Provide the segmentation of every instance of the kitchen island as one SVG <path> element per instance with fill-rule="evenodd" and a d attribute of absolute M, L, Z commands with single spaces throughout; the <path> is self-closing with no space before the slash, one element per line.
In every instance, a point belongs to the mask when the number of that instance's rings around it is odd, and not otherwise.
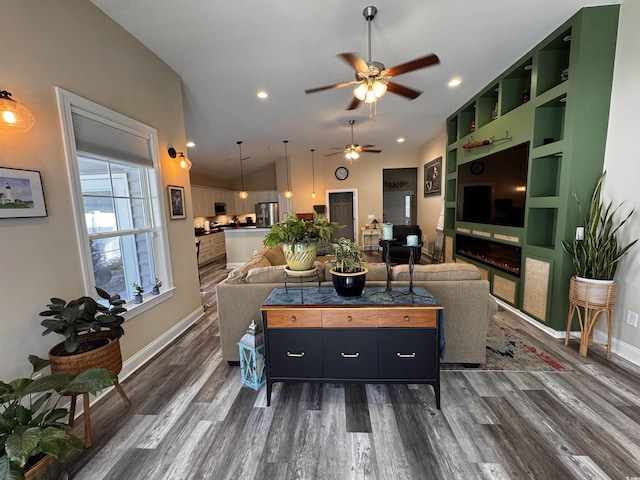
<path fill-rule="evenodd" d="M 263 248 L 263 239 L 270 229 L 253 226 L 240 226 L 236 227 L 226 226 L 223 229 L 225 236 L 227 268 L 231 269 L 239 266 L 243 264 L 260 250 Z"/>

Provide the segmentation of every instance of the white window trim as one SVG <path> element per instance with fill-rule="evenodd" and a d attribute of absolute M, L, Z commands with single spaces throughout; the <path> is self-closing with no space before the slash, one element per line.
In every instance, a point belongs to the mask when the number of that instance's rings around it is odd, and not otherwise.
<path fill-rule="evenodd" d="M 163 275 L 164 288 L 160 295 L 145 295 L 145 302 L 138 304 L 131 302 L 126 303 L 127 312 L 123 315 L 126 319 L 134 316 L 173 296 L 174 287 L 166 219 L 166 208 L 163 199 L 164 189 L 162 183 L 161 166 L 159 159 L 157 130 L 119 113 L 70 92 L 59 87 L 55 87 L 58 105 L 59 118 L 63 135 L 63 141 L 71 193 L 77 244 L 81 263 L 85 295 L 95 298 L 95 290 L 92 285 L 93 267 L 90 261 L 91 254 L 88 242 L 82 197 L 75 139 L 71 112 L 72 108 L 81 109 L 89 116 L 105 123 L 110 123 L 120 128 L 125 127 L 138 134 L 146 135 L 151 145 L 151 153 L 156 180 L 158 196 L 151 199 L 159 211 L 153 212 L 154 220 L 162 232 L 163 243 L 162 248 L 157 250 L 156 266 Z"/>

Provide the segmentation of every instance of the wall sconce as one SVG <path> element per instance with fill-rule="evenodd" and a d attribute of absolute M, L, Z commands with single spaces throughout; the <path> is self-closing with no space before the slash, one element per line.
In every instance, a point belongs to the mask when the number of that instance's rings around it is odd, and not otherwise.
<path fill-rule="evenodd" d="M 239 148 L 240 169 L 241 171 L 241 190 L 239 193 L 239 197 L 244 200 L 248 198 L 248 192 L 245 190 L 244 185 L 243 167 L 242 164 L 243 160 L 242 155 L 241 144 L 244 142 L 240 141 L 235 142 L 238 144 Z"/>
<path fill-rule="evenodd" d="M 290 189 L 290 180 L 288 159 L 287 146 L 288 141 L 284 140 L 283 142 L 285 146 L 285 159 L 286 169 L 287 187 L 286 191 L 284 193 L 285 198 L 290 198 L 293 196 L 293 192 Z"/>
<path fill-rule="evenodd" d="M 0 93 L 0 130 L 6 131 L 23 132 L 29 131 L 35 122 L 34 117 L 28 109 L 11 98 L 11 93 L 3 89 Z"/>
<path fill-rule="evenodd" d="M 178 152 L 172 147 L 168 147 L 168 153 L 171 158 L 176 159 L 176 164 L 181 168 L 186 170 L 190 170 L 192 163 L 184 154 L 183 152 Z"/>

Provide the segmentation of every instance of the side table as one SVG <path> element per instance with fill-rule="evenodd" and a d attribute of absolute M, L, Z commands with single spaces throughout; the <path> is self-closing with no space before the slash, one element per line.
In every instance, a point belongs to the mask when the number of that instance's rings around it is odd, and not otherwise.
<path fill-rule="evenodd" d="M 378 251 L 379 247 L 378 243 L 380 239 L 381 233 L 381 229 L 367 229 L 361 226 L 361 242 L 363 251 L 372 250 Z"/>

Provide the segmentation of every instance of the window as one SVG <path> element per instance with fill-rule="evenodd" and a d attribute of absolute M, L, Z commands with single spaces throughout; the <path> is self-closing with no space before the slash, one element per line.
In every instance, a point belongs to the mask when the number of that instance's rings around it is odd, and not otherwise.
<path fill-rule="evenodd" d="M 134 295 L 133 283 L 140 284 L 147 292 L 156 277 L 162 279 L 165 289 L 172 287 L 164 214 L 157 160 L 157 132 L 151 128 L 64 90 L 58 88 L 58 96 L 65 136 L 81 257 L 87 294 L 94 296 L 94 284 L 112 294 L 119 293 L 123 298 L 132 300 Z"/>

